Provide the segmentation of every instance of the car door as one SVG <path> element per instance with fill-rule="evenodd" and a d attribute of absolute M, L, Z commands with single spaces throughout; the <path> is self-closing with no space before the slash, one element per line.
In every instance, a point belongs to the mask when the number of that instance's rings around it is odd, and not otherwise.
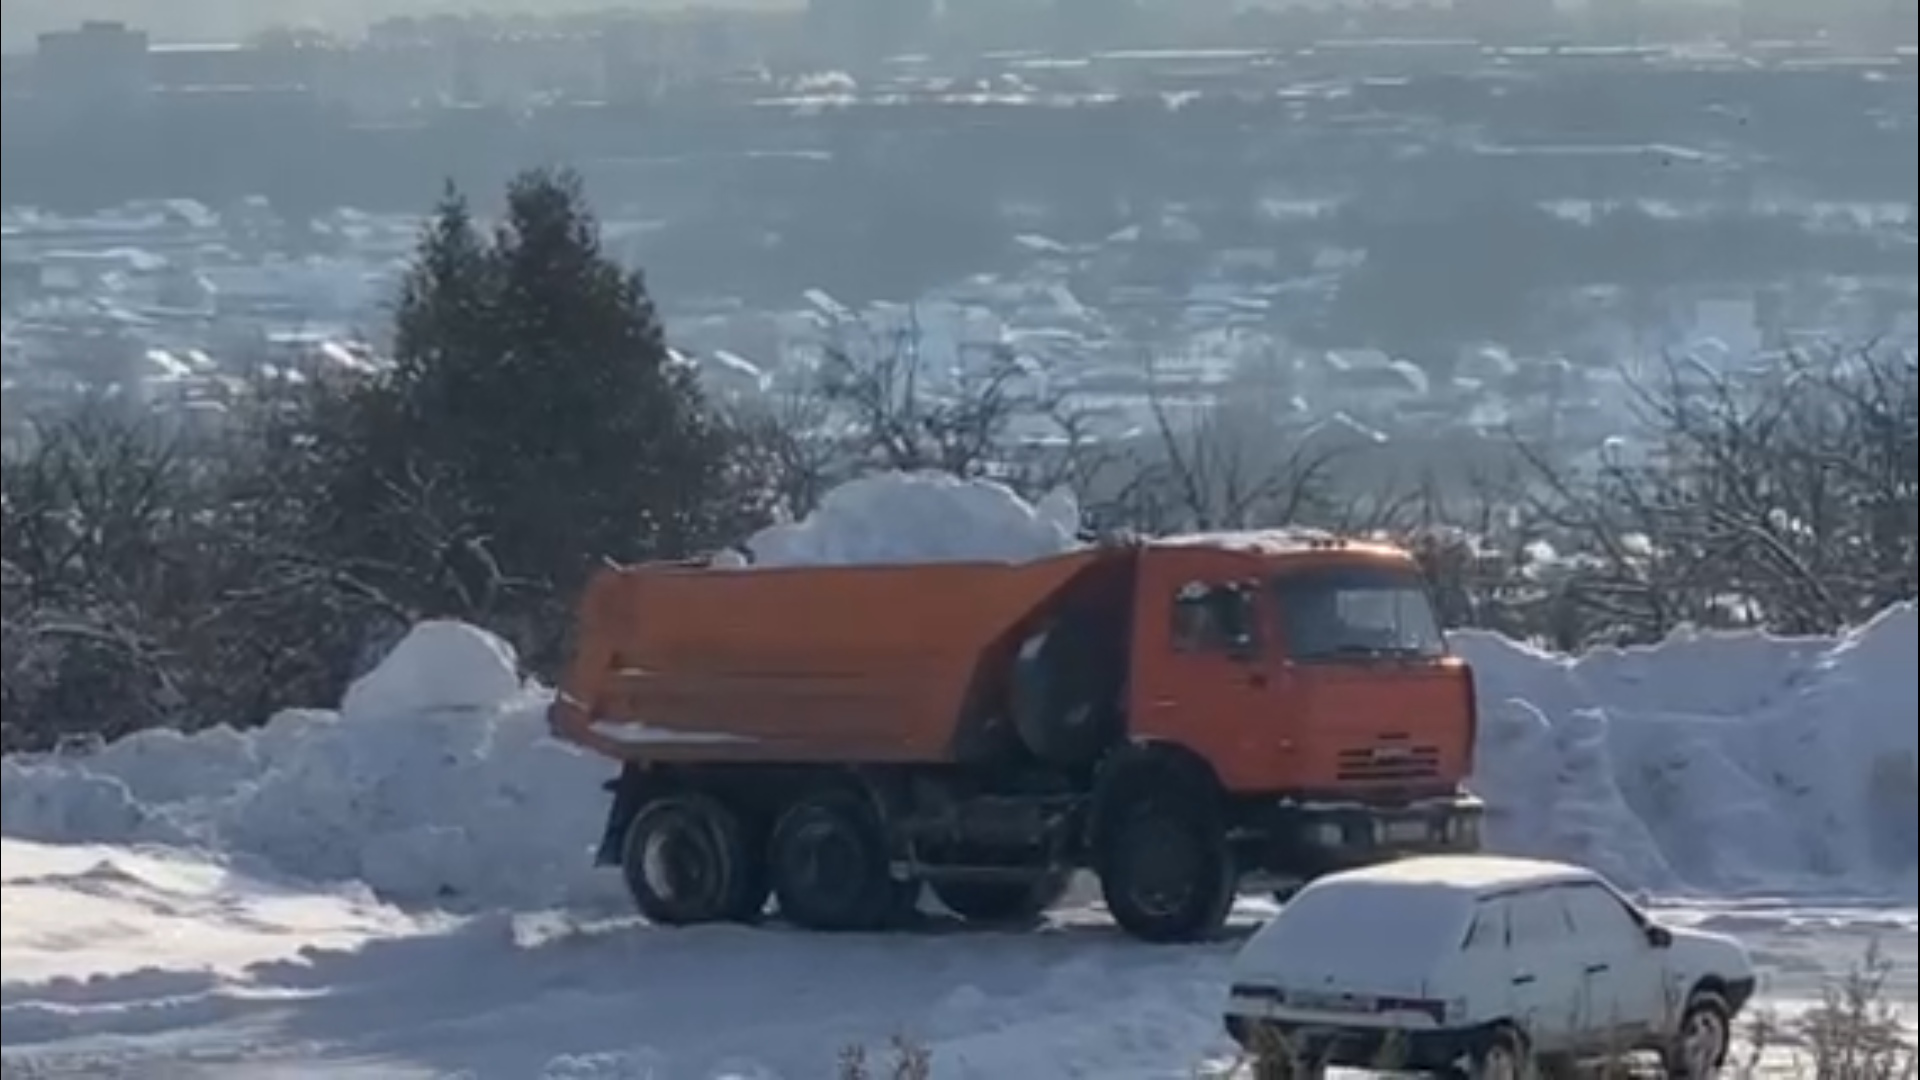
<path fill-rule="evenodd" d="M 1671 1004 L 1663 973 L 1665 967 L 1640 918 L 1617 893 L 1597 883 L 1580 883 L 1559 888 L 1572 923 L 1588 994 L 1608 1041 L 1603 1050 L 1624 1052 L 1667 1029 Z"/>
<path fill-rule="evenodd" d="M 1574 946 L 1573 928 L 1556 891 L 1550 888 L 1534 888 L 1507 894 L 1508 938 L 1516 1019 L 1538 1051 L 1549 1053 L 1576 1053 L 1584 1050 L 1588 1040 L 1586 986 L 1582 961 Z"/>
<path fill-rule="evenodd" d="M 1476 1025 L 1496 1020 L 1517 1017 L 1513 960 L 1508 947 L 1507 909 L 1504 898 L 1492 897 L 1477 902 L 1473 920 L 1456 956 L 1445 968 L 1446 976 L 1443 993 L 1450 998 L 1463 998 L 1467 1005 L 1467 1022 Z"/>

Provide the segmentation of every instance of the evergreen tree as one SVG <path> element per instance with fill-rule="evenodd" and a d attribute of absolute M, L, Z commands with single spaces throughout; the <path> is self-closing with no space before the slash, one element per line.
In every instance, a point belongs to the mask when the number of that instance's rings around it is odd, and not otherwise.
<path fill-rule="evenodd" d="M 732 439 L 705 402 L 691 368 L 673 358 L 641 273 L 622 268 L 602 250 L 598 227 L 573 173 L 534 170 L 511 181 L 502 218 L 488 236 L 476 225 L 464 197 L 450 187 L 425 231 L 397 302 L 393 372 L 352 394 L 331 441 L 330 519 L 352 553 L 412 571 L 432 606 L 474 617 L 495 606 L 503 578 L 526 584 L 508 611 L 568 604 L 598 561 L 681 556 L 722 541 L 747 524 Z"/>

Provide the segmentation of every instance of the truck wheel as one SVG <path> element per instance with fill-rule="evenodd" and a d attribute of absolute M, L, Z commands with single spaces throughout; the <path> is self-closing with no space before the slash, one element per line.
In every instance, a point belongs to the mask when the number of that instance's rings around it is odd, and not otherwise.
<path fill-rule="evenodd" d="M 651 923 L 668 926 L 753 918 L 764 904 L 766 889 L 758 857 L 749 849 L 739 818 L 723 804 L 705 795 L 687 794 L 658 798 L 641 807 L 627 828 L 621 858 L 622 875 L 640 913 Z"/>
<path fill-rule="evenodd" d="M 772 834 L 769 859 L 774 891 L 781 913 L 793 924 L 816 931 L 870 931 L 883 929 L 898 918 L 903 909 L 904 887 L 889 874 L 889 853 L 879 818 L 866 800 L 850 792 L 832 792 L 804 798 L 783 814 Z"/>
<path fill-rule="evenodd" d="M 1036 919 L 1063 897 L 1071 881 L 1070 874 L 1056 873 L 1032 882 L 933 881 L 932 888 L 935 896 L 949 909 L 969 922 L 990 923 L 1021 923 Z"/>
<path fill-rule="evenodd" d="M 1238 879 L 1233 855 L 1223 830 L 1213 827 L 1209 815 L 1173 794 L 1154 794 L 1118 811 L 1119 817 L 1102 833 L 1098 861 L 1103 897 L 1115 921 L 1127 932 L 1149 942 L 1187 942 L 1211 937 L 1222 927 L 1234 901 Z"/>

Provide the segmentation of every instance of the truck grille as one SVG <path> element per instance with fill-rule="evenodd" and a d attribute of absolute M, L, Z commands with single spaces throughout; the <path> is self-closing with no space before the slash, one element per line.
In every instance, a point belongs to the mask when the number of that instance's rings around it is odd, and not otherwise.
<path fill-rule="evenodd" d="M 1352 781 L 1402 781 L 1432 778 L 1440 773 L 1440 753 L 1438 747 L 1427 745 L 1386 744 L 1377 746 L 1339 751 L 1336 764 L 1337 779 Z"/>

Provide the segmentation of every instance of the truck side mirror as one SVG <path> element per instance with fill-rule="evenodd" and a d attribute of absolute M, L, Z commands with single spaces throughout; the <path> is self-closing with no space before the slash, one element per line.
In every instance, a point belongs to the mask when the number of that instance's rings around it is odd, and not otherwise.
<path fill-rule="evenodd" d="M 1646 929 L 1646 935 L 1649 945 L 1656 949 L 1666 949 L 1671 947 L 1674 941 L 1672 932 L 1665 926 L 1650 923 Z"/>

